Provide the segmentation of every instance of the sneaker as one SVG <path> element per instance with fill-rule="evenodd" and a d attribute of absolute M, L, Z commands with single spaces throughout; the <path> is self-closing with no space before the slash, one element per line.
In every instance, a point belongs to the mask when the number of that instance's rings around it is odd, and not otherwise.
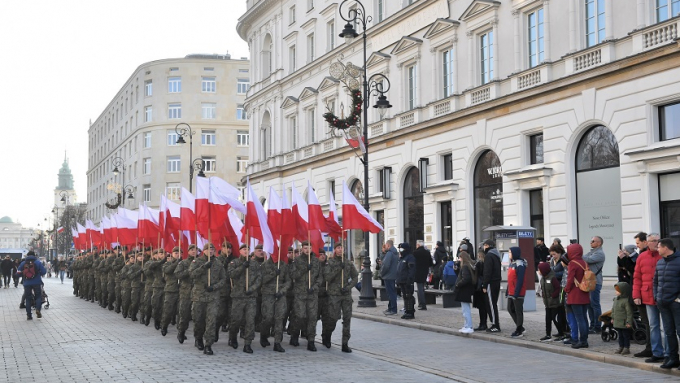
<path fill-rule="evenodd" d="M 527 331 L 523 326 L 520 328 L 520 330 L 523 336 L 524 335 L 525 335 Z"/>
<path fill-rule="evenodd" d="M 623 347 L 619 347 L 615 352 L 615 354 L 621 354 L 623 350 Z"/>
<path fill-rule="evenodd" d="M 516 330 L 516 331 L 511 334 L 512 339 L 513 338 L 516 338 L 523 337 L 523 336 L 522 332 Z"/>
<path fill-rule="evenodd" d="M 491 327 L 486 330 L 486 332 L 493 333 L 497 333 L 501 332 L 501 330 L 498 326 L 494 325 L 491 326 Z"/>
<path fill-rule="evenodd" d="M 539 339 L 542 342 L 549 342 L 553 340 L 551 336 L 549 335 L 547 335 Z"/>
<path fill-rule="evenodd" d="M 488 327 L 485 325 L 482 325 L 478 326 L 479 327 L 472 329 L 475 331 L 484 331 L 488 330 Z"/>
<path fill-rule="evenodd" d="M 474 330 L 471 328 L 462 328 L 462 329 L 458 331 L 462 333 L 469 334 L 474 333 Z"/>
<path fill-rule="evenodd" d="M 32 320 L 33 318 L 31 314 L 27 314 L 27 320 Z"/>
<path fill-rule="evenodd" d="M 386 315 L 397 315 L 397 312 L 395 311 L 387 311 L 383 314 Z"/>
<path fill-rule="evenodd" d="M 36 314 L 37 318 L 42 318 L 42 315 L 40 310 L 36 310 Z"/>
<path fill-rule="evenodd" d="M 573 343 L 571 339 L 572 338 L 566 338 L 568 339 L 564 339 L 563 342 L 564 345 L 571 345 Z"/>

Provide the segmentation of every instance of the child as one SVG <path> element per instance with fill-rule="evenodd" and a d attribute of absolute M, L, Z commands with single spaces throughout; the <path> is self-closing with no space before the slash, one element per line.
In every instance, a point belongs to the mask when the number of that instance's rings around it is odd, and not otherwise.
<path fill-rule="evenodd" d="M 633 321 L 633 309 L 630 301 L 631 291 L 631 286 L 625 282 L 620 282 L 615 285 L 617 298 L 614 299 L 614 303 L 612 309 L 612 316 L 614 327 L 618 333 L 619 347 L 615 354 L 627 355 L 630 354 L 629 348 L 632 330 L 631 329 Z"/>
<path fill-rule="evenodd" d="M 557 328 L 557 337 L 561 339 L 564 335 L 563 321 L 557 321 L 556 319 L 564 306 L 560 300 L 561 287 L 559 282 L 550 266 L 549 262 L 541 262 L 538 266 L 541 275 L 540 284 L 545 311 L 546 336 L 540 339 L 541 342 L 547 342 L 552 341 L 551 333 L 552 329 L 552 322 L 555 321 Z"/>

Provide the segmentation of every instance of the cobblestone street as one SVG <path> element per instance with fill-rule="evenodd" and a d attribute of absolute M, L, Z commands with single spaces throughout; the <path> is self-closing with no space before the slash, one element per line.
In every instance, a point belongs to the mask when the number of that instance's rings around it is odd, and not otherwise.
<path fill-rule="evenodd" d="M 4 376 L 0 376 L 2 382 L 38 381 L 61 382 L 215 382 L 219 381 L 314 382 L 348 382 L 365 381 L 380 382 L 503 381 L 546 382 L 546 367 L 541 363 L 522 363 L 522 369 L 501 367 L 521 361 L 548 360 L 553 356 L 542 351 L 355 319 L 353 323 L 352 354 L 343 354 L 338 346 L 340 333 L 338 329 L 334 335 L 334 348 L 327 350 L 321 346 L 316 354 L 308 352 L 303 345 L 297 348 L 287 345 L 288 338 L 284 337 L 285 354 L 275 353 L 254 343 L 255 353 L 251 355 L 229 348 L 224 338 L 213 347 L 216 354 L 209 358 L 195 349 L 191 338 L 181 346 L 172 327 L 165 338 L 151 326 L 147 327 L 73 296 L 70 279 L 62 286 L 57 279 L 44 279 L 51 306 L 43 310 L 44 318 L 27 321 L 24 310 L 17 309 L 23 290 L 13 288 L 0 290 L 0 309 L 2 313 L 2 330 L 0 336 Z M 573 365 L 596 381 L 624 379 L 637 382 L 654 381 L 677 381 L 676 377 L 579 359 L 567 356 L 559 356 L 560 365 Z M 550 381 L 574 381 L 566 376 L 550 376 Z"/>

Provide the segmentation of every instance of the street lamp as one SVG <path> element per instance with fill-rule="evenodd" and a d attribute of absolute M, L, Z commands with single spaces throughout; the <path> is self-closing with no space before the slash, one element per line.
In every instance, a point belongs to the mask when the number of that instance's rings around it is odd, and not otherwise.
<path fill-rule="evenodd" d="M 134 199 L 134 193 L 133 195 L 134 188 L 132 185 L 128 184 L 123 189 L 123 194 L 124 196 L 126 192 L 127 194 L 127 198 L 130 199 Z"/>
<path fill-rule="evenodd" d="M 365 8 L 360 1 L 352 0 L 352 3 L 356 3 L 357 7 L 348 9 L 347 16 L 342 14 L 343 6 L 350 0 L 343 0 L 339 7 L 340 17 L 347 22 L 339 37 L 344 38 L 346 43 L 350 44 L 359 35 L 354 26 L 361 23 L 363 29 L 362 33 L 363 45 L 363 116 L 362 120 L 364 152 L 362 161 L 364 168 L 364 209 L 369 212 L 369 197 L 368 188 L 369 182 L 368 135 L 368 115 L 369 99 L 371 94 L 379 94 L 378 101 L 373 107 L 379 109 L 381 118 L 390 106 L 385 94 L 390 88 L 389 78 L 379 73 L 368 78 L 366 69 L 367 63 L 367 37 L 366 33 L 367 25 L 372 21 L 372 17 L 366 14 Z M 375 297 L 373 293 L 372 282 L 371 262 L 369 254 L 370 244 L 370 234 L 364 233 L 365 256 L 363 262 L 361 295 L 358 303 L 359 307 L 376 307 Z"/>
<path fill-rule="evenodd" d="M 202 158 L 197 158 L 195 159 L 194 159 L 192 164 L 194 169 L 198 171 L 197 176 L 200 177 L 205 177 L 204 170 L 204 162 Z"/>
<path fill-rule="evenodd" d="M 122 179 L 120 183 L 122 186 L 125 182 L 125 168 L 124 159 L 120 157 L 115 157 L 111 159 L 113 167 L 113 173 L 116 177 L 120 174 L 122 173 Z M 125 202 L 126 196 L 124 189 L 122 192 L 122 206 L 125 206 Z M 121 167 L 122 171 L 118 169 Z"/>
<path fill-rule="evenodd" d="M 189 159 L 193 158 L 192 148 L 193 150 L 193 136 L 196 132 L 192 130 L 191 126 L 186 123 L 180 123 L 176 125 L 175 130 L 178 136 L 176 143 L 179 144 L 185 144 L 186 142 L 183 137 L 189 136 L 190 143 L 189 141 L 190 149 L 189 147 L 190 152 Z M 192 183 L 194 171 L 194 166 L 189 166 L 190 177 L 189 184 L 189 191 L 192 192 Z"/>

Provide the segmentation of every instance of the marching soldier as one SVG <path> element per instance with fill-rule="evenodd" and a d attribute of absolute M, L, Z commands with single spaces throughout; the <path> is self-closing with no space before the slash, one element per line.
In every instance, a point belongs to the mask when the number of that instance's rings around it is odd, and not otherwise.
<path fill-rule="evenodd" d="M 122 311 L 123 318 L 127 318 L 130 312 L 131 300 L 131 280 L 126 277 L 132 265 L 135 261 L 135 255 L 131 253 L 122 268 L 120 269 L 118 278 L 120 279 L 120 293 L 121 303 L 119 307 Z"/>
<path fill-rule="evenodd" d="M 231 304 L 231 300 L 230 296 L 231 292 L 231 284 L 226 282 L 220 291 L 220 303 L 218 313 L 216 332 L 216 342 L 219 338 L 220 326 L 223 332 L 227 331 L 228 318 Z M 230 242 L 224 241 L 220 254 L 216 259 L 224 267 L 226 276 L 228 266 L 231 260 L 234 258 L 232 254 L 232 246 Z"/>
<path fill-rule="evenodd" d="M 99 303 L 100 307 L 104 308 L 108 308 L 108 276 L 111 263 L 109 260 L 112 254 L 107 250 L 103 250 L 101 255 L 98 268 L 99 274 L 99 283 L 98 287 L 99 291 L 98 298 L 99 296 Z"/>
<path fill-rule="evenodd" d="M 165 283 L 163 270 L 163 266 L 166 261 L 165 253 L 163 249 L 158 249 L 155 253 L 155 260 L 149 263 L 151 264 L 149 269 L 152 274 L 153 272 L 152 296 L 151 301 L 151 311 L 147 310 L 147 314 L 151 314 L 154 320 L 154 326 L 158 331 L 161 327 L 161 323 L 164 301 L 164 293 Z"/>
<path fill-rule="evenodd" d="M 118 246 L 116 252 L 116 256 L 113 263 L 112 267 L 112 271 L 114 274 L 114 291 L 115 313 L 121 313 L 122 299 L 122 270 L 126 263 L 126 261 L 124 253 L 124 249 Z M 109 290 L 109 298 L 111 293 Z"/>
<path fill-rule="evenodd" d="M 329 305 L 329 310 L 331 315 L 332 321 L 323 324 L 323 328 L 322 335 L 323 343 L 327 348 L 331 348 L 331 335 L 335 328 L 338 320 L 342 317 L 342 351 L 348 353 L 352 351 L 348 346 L 348 342 L 350 338 L 350 327 L 351 321 L 353 300 L 351 295 L 351 291 L 357 283 L 358 277 L 358 273 L 352 262 L 346 262 L 342 244 L 339 243 L 335 245 L 333 256 L 329 260 L 327 265 L 324 269 L 324 275 L 325 279 L 328 283 Z"/>
<path fill-rule="evenodd" d="M 325 278 L 325 271 L 328 265 L 328 260 L 324 249 L 319 249 L 320 279 L 320 283 L 318 297 L 318 317 L 322 323 L 322 344 L 328 347 L 330 346 L 330 339 L 327 343 L 325 340 L 325 329 L 328 328 L 333 320 L 330 311 L 330 300 L 328 292 L 328 282 Z"/>
<path fill-rule="evenodd" d="M 190 266 L 190 270 L 194 283 L 192 294 L 193 307 L 192 310 L 192 315 L 194 322 L 194 328 L 195 346 L 207 355 L 214 355 L 211 347 L 215 340 L 215 332 L 219 306 L 219 291 L 226 282 L 226 277 L 224 269 L 220 262 L 213 262 L 215 247 L 209 243 L 204 246 L 204 250 L 202 256 L 195 259 Z"/>
<path fill-rule="evenodd" d="M 197 246 L 192 244 L 188 249 L 188 255 L 187 259 L 180 261 L 175 270 L 174 277 L 180 282 L 179 289 L 178 314 L 177 330 L 178 332 L 177 338 L 179 343 L 183 343 L 186 338 L 185 333 L 191 318 L 192 298 L 192 281 L 191 274 L 189 270 L 191 265 L 197 254 Z"/>
<path fill-rule="evenodd" d="M 151 254 L 151 248 L 147 248 L 144 252 L 143 275 L 144 287 L 140 304 L 141 318 L 144 325 L 148 326 L 150 322 L 152 314 L 152 306 L 153 286 L 155 274 L 150 269 L 157 256 L 157 253 Z"/>
<path fill-rule="evenodd" d="M 245 328 L 244 341 L 245 341 L 243 352 L 249 353 L 253 352 L 251 345 L 254 335 L 257 296 L 261 281 L 260 276 L 260 271 L 258 265 L 251 265 L 248 255 L 249 250 L 246 244 L 240 246 L 239 252 L 240 257 L 231 261 L 228 268 L 228 273 L 232 286 L 231 293 L 232 305 L 230 314 L 231 320 L 229 327 L 229 345 L 235 349 L 238 348 L 237 334 L 242 324 Z"/>
<path fill-rule="evenodd" d="M 164 337 L 167 333 L 167 329 L 169 324 L 176 315 L 179 291 L 179 286 L 178 281 L 174 274 L 180 259 L 180 247 L 174 247 L 170 256 L 168 256 L 165 263 L 162 267 L 162 272 L 165 279 L 164 295 L 164 299 L 162 311 L 161 333 Z"/>
<path fill-rule="evenodd" d="M 285 352 L 281 345 L 283 333 L 283 329 L 287 313 L 287 303 L 286 294 L 291 286 L 291 280 L 288 274 L 288 265 L 283 262 L 274 263 L 271 257 L 264 261 L 260 269 L 262 284 L 261 288 L 262 300 L 261 310 L 262 314 L 262 321 L 260 327 L 260 343 L 263 348 L 269 345 L 267 338 L 270 336 L 270 332 L 273 327 L 274 345 L 273 350 L 279 352 Z"/>
<path fill-rule="evenodd" d="M 141 266 L 144 257 L 142 253 L 137 253 L 136 262 L 131 265 L 127 273 L 127 278 L 130 282 L 131 300 L 129 312 L 132 321 L 138 321 L 137 315 L 140 307 L 140 302 L 143 297 L 144 283 L 142 280 L 143 271 Z"/>
<path fill-rule="evenodd" d="M 319 260 L 311 251 L 309 242 L 305 241 L 302 244 L 302 251 L 299 256 L 292 261 L 290 266 L 294 288 L 294 311 L 295 321 L 292 335 L 291 336 L 290 344 L 294 346 L 299 346 L 298 338 L 300 330 L 304 330 L 307 340 L 307 350 L 315 352 L 316 350 L 314 343 L 316 332 L 316 326 L 318 318 L 318 293 L 320 282 L 320 269 Z"/>

